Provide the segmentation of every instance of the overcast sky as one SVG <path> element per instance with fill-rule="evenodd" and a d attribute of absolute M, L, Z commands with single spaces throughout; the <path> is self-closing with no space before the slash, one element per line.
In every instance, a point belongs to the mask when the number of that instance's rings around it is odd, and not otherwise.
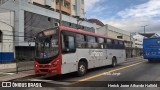
<path fill-rule="evenodd" d="M 134 32 L 144 32 L 144 28 L 140 26 L 148 25 L 146 28 L 146 32 L 151 32 L 158 33 L 160 36 L 160 0 L 85 0 L 85 9 L 86 15 L 85 15 L 87 19 L 94 18 L 96 18 L 100 20 L 105 24 L 109 24 L 111 25 L 127 31 Z"/>

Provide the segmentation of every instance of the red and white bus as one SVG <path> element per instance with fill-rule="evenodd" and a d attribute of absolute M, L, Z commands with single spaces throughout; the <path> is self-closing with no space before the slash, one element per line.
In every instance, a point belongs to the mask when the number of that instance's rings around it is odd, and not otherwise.
<path fill-rule="evenodd" d="M 104 66 L 109 65 L 116 66 L 116 65 L 125 61 L 126 57 L 124 42 L 123 41 L 118 39 L 114 39 L 110 37 L 105 36 L 96 34 L 95 33 L 87 32 L 82 30 L 59 26 L 59 27 L 48 29 L 41 32 L 36 35 L 36 56 L 34 65 L 35 67 L 35 73 L 38 74 L 64 74 L 73 72 L 77 72 L 78 75 L 81 76 L 85 75 L 88 69 Z"/>

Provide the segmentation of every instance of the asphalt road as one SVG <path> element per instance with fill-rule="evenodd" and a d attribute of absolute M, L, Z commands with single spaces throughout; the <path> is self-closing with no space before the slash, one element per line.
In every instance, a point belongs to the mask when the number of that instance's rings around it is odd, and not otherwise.
<path fill-rule="evenodd" d="M 42 81 L 44 85 L 48 85 L 53 87 L 50 87 L 44 89 L 48 90 L 73 90 L 71 89 L 86 90 L 106 90 L 107 82 L 108 81 L 125 81 L 126 83 L 130 81 L 160 81 L 160 62 L 152 63 L 148 63 L 148 61 L 141 58 L 137 58 L 139 59 L 133 59 L 129 60 L 124 63 L 118 65 L 117 67 L 113 68 L 111 66 L 107 66 L 99 68 L 89 70 L 87 74 L 86 75 L 82 77 L 78 77 L 73 73 L 64 75 L 54 76 L 45 76 L 35 77 L 35 76 L 18 79 L 18 81 Z M 116 90 L 126 90 L 130 89 L 137 90 L 160 90 L 160 88 L 111 88 L 109 89 Z M 24 88 L 27 90 L 35 90 L 40 89 L 38 90 L 43 90 L 44 88 Z M 139 82 L 137 83 L 142 83 L 140 82 Z M 60 87 L 57 86 L 62 86 Z M 98 87 L 95 86 L 100 86 Z M 23 88 L 22 90 L 24 90 Z"/>

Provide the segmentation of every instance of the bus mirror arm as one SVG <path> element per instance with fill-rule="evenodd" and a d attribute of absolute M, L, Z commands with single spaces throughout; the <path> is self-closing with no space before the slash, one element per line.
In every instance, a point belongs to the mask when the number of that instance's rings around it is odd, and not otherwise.
<path fill-rule="evenodd" d="M 71 50 L 69 49 L 68 47 L 66 50 L 67 52 Z"/>

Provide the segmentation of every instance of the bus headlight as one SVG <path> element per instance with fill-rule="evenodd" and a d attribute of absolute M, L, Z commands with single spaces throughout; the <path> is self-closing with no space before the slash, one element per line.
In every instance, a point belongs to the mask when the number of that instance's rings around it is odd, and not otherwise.
<path fill-rule="evenodd" d="M 36 63 L 35 67 L 37 68 L 38 66 Z"/>
<path fill-rule="evenodd" d="M 59 60 L 55 61 L 51 66 L 51 67 L 55 67 L 59 62 Z"/>
<path fill-rule="evenodd" d="M 58 59 L 55 63 L 54 61 L 54 65 L 56 65 L 60 62 L 59 61 Z"/>

